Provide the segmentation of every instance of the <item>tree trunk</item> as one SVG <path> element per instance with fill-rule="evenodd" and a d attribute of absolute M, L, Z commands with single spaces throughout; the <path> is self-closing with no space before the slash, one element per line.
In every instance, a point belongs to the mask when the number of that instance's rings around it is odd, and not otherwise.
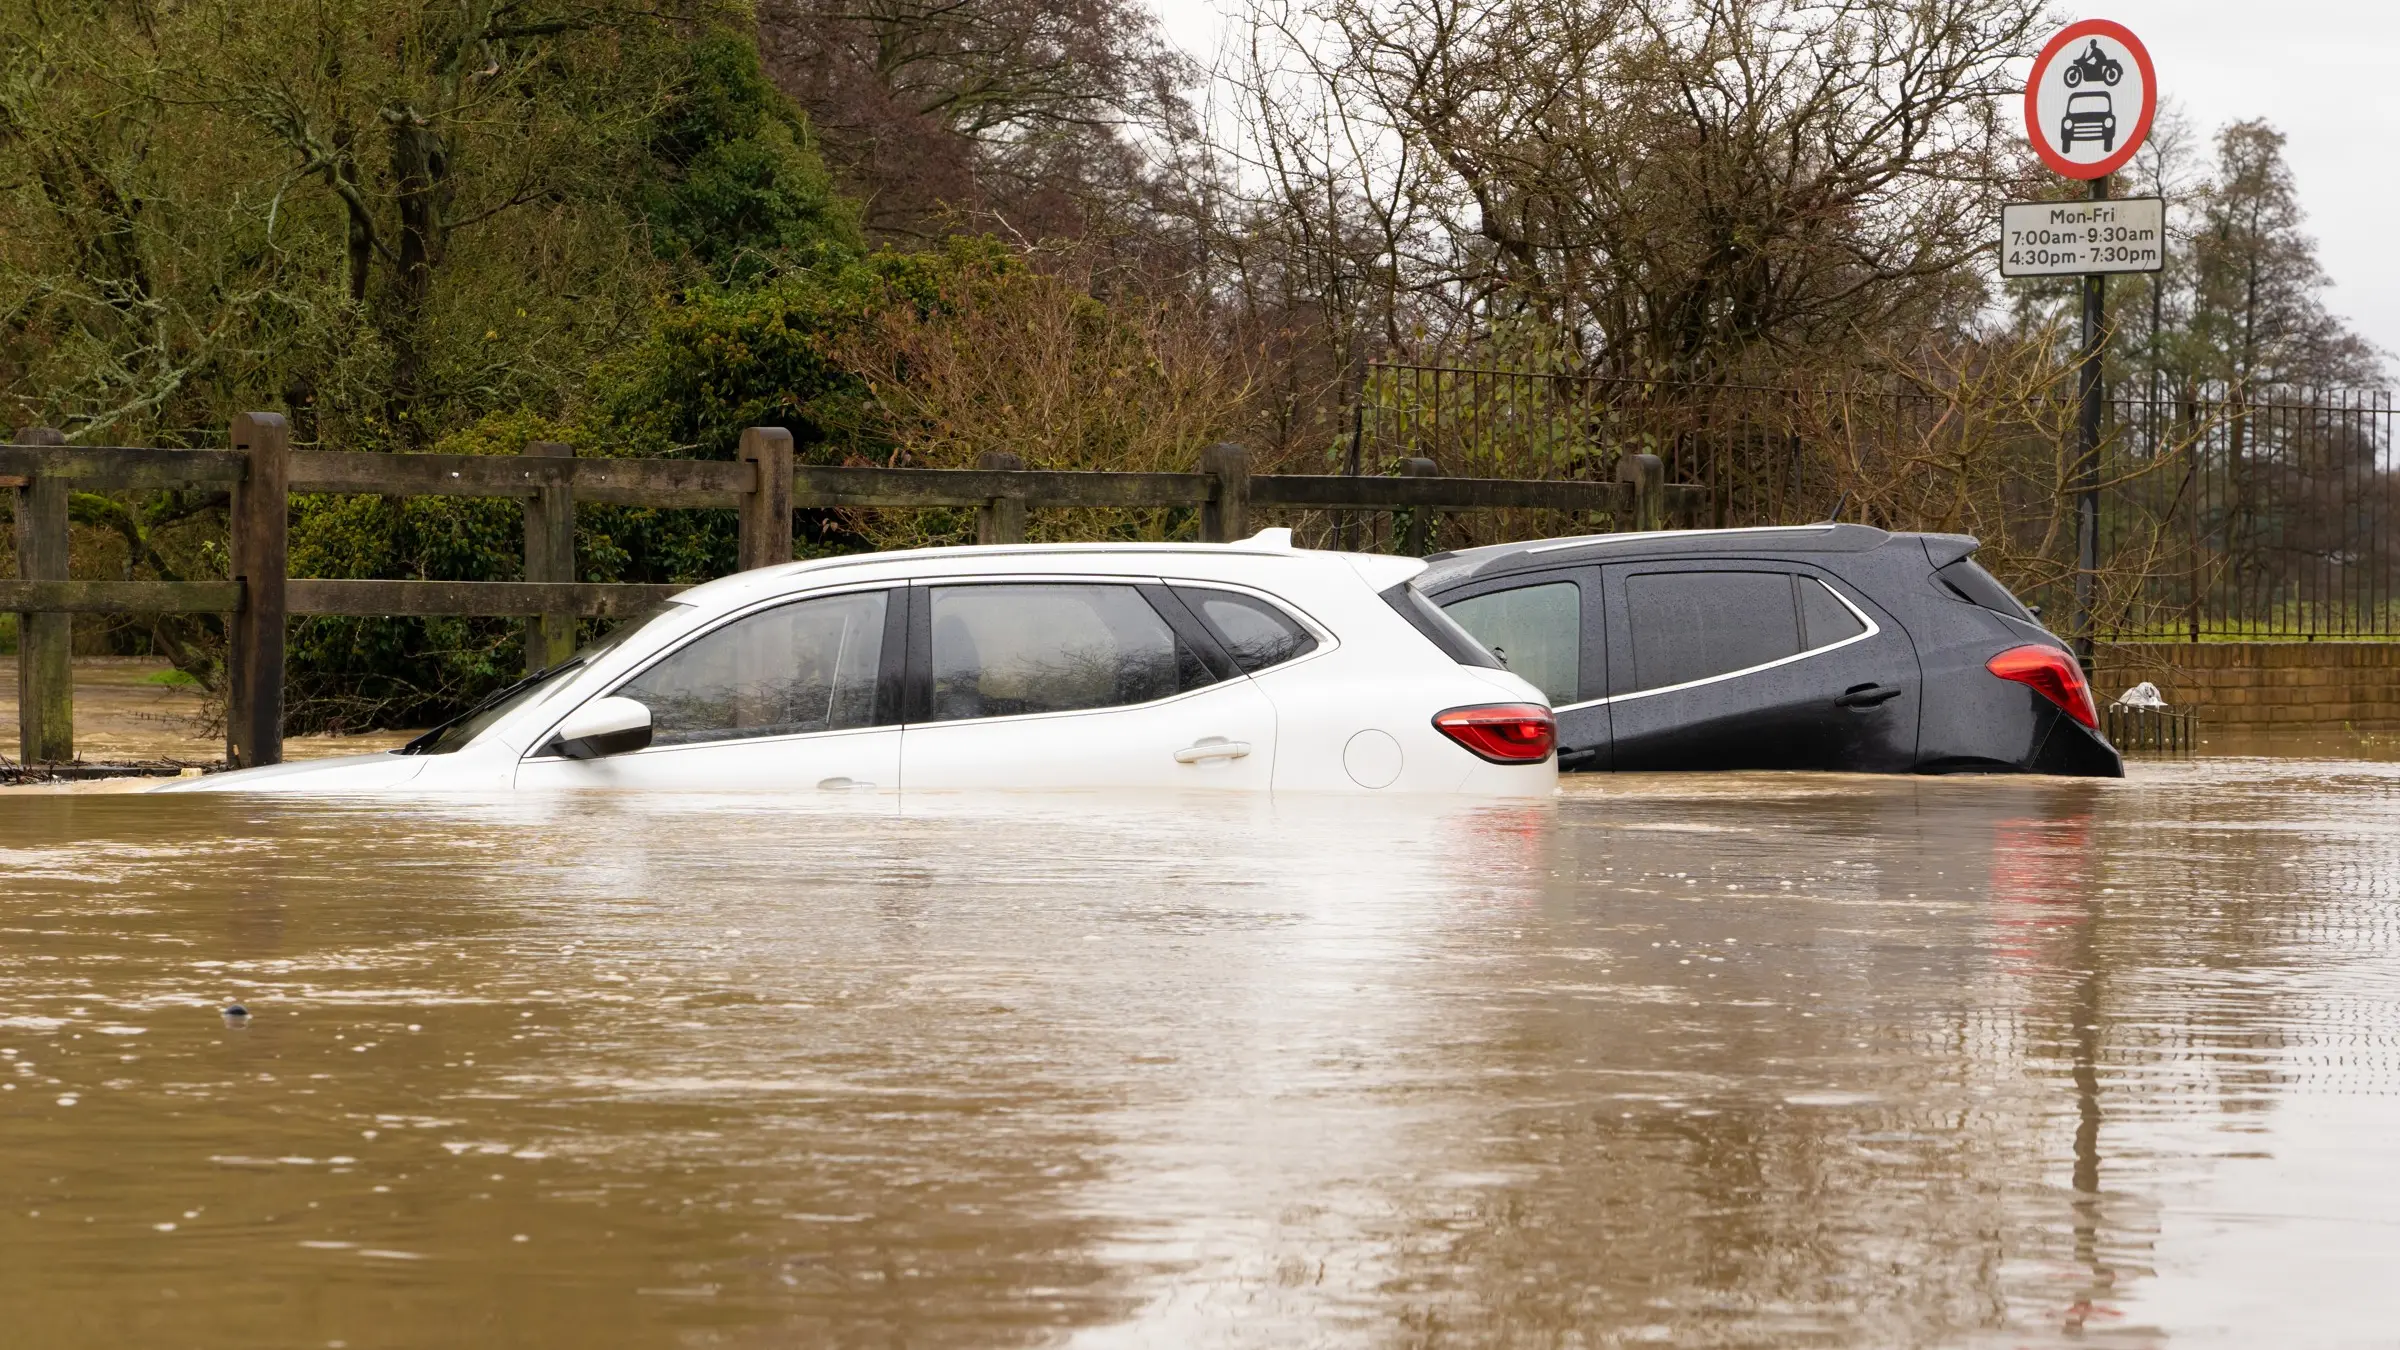
<path fill-rule="evenodd" d="M 424 316 L 442 254 L 450 186 L 446 148 L 440 135 L 427 118 L 407 104 L 394 103 L 383 111 L 392 136 L 391 153 L 398 223 L 395 273 L 384 327 L 393 352 L 393 373 L 387 408 L 403 443 L 418 444 L 423 441 Z"/>
<path fill-rule="evenodd" d="M 366 300 L 374 251 L 373 221 L 363 209 L 364 197 L 355 156 L 355 134 L 346 123 L 336 128 L 333 139 L 337 157 L 333 171 L 338 180 L 346 218 L 346 237 L 345 241 L 347 294 L 353 305 L 363 306 Z"/>

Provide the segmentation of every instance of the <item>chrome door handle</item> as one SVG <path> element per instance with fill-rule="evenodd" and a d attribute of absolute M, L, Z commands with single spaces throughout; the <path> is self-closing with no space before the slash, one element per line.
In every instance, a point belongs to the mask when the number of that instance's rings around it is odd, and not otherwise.
<path fill-rule="evenodd" d="M 1218 737 L 1204 737 L 1193 744 L 1174 752 L 1174 757 L 1178 763 L 1192 764 L 1212 759 L 1236 759 L 1248 756 L 1253 751 L 1250 743 Z"/>

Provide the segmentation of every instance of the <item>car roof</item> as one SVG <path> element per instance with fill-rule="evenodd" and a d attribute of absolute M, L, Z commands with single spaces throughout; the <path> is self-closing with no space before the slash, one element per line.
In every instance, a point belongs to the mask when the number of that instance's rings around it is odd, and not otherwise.
<path fill-rule="evenodd" d="M 1774 557 L 1786 555 L 1862 554 L 1899 543 L 1922 547 L 1937 564 L 1973 553 L 1979 542 L 1968 536 L 1892 532 L 1861 524 L 1825 522 L 1805 525 L 1613 533 L 1517 542 L 1433 555 L 1419 585 L 1426 589 L 1443 588 L 1471 578 L 1556 566 L 1670 557 Z"/>
<path fill-rule="evenodd" d="M 981 572 L 1022 571 L 1026 565 L 1047 558 L 1065 562 L 1117 555 L 1146 559 L 1141 567 L 1180 571 L 1171 560 L 1184 559 L 1187 568 L 1206 574 L 1209 563 L 1235 559 L 1282 560 L 1298 565 L 1343 561 L 1377 589 L 1404 581 L 1423 570 L 1423 560 L 1388 555 L 1350 554 L 1293 547 L 1290 529 L 1275 528 L 1230 543 L 1177 543 L 1113 542 L 949 546 L 836 556 L 769 566 L 713 580 L 677 594 L 676 601 L 706 605 L 819 585 L 933 576 L 971 576 Z"/>

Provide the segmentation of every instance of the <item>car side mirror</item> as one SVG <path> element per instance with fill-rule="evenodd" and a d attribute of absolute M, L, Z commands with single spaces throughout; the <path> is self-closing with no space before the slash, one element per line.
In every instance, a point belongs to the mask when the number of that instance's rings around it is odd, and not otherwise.
<path fill-rule="evenodd" d="M 611 696 L 594 699 L 563 720 L 544 752 L 572 759 L 585 760 L 625 753 L 649 746 L 654 736 L 650 710 L 643 704 L 630 698 Z"/>

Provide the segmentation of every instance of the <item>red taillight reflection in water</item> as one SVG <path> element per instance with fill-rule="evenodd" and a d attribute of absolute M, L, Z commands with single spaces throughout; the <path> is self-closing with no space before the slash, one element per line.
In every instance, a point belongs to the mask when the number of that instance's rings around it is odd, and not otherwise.
<path fill-rule="evenodd" d="M 1537 763 L 1549 757 L 1555 745 L 1555 723 L 1551 712 L 1537 704 L 1500 704 L 1450 709 L 1432 719 L 1436 728 L 1473 753 L 1489 761 L 1508 764 Z"/>
<path fill-rule="evenodd" d="M 2091 693 L 2079 665 L 2069 653 L 2047 645 L 2029 644 L 2005 650 L 1987 661 L 1987 670 L 2001 678 L 2028 685 L 2089 729 L 2097 729 L 2098 719 Z"/>

